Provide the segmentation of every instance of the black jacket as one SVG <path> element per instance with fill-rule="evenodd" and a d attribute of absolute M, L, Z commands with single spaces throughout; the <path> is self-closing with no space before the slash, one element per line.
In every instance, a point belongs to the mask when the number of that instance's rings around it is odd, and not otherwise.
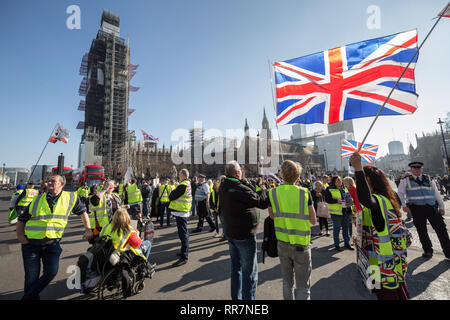
<path fill-rule="evenodd" d="M 258 214 L 256 208 L 265 209 L 269 206 L 265 192 L 261 192 L 261 196 L 257 194 L 252 187 L 236 179 L 227 177 L 222 180 L 219 190 L 221 213 L 223 216 L 226 227 L 226 236 L 232 239 L 239 240 L 248 239 L 256 235 L 258 223 Z"/>

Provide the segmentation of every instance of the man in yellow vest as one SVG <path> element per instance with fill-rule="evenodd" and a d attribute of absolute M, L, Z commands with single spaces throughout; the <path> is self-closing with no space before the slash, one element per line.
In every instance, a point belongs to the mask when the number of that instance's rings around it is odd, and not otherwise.
<path fill-rule="evenodd" d="M 132 178 L 129 185 L 125 189 L 125 196 L 124 203 L 130 206 L 128 210 L 131 220 L 131 225 L 137 230 L 137 222 L 138 220 L 142 221 L 142 195 L 140 190 L 137 186 L 137 180 L 134 178 Z"/>
<path fill-rule="evenodd" d="M 316 216 L 311 197 L 308 190 L 295 184 L 301 175 L 302 169 L 301 165 L 289 160 L 285 160 L 281 167 L 281 176 L 285 184 L 269 190 L 269 197 L 271 206 L 269 206 L 269 215 L 274 221 L 276 237 L 278 241 L 278 253 L 280 261 L 283 281 L 283 297 L 287 300 L 310 300 L 310 281 L 312 266 L 310 241 L 311 243 L 311 225 L 316 225 Z M 295 295 L 294 292 L 294 279 L 295 281 Z"/>
<path fill-rule="evenodd" d="M 90 189 L 86 182 L 84 182 L 84 183 L 81 187 L 77 189 L 77 194 L 81 201 L 85 204 L 88 213 L 89 211 L 89 197 Z"/>
<path fill-rule="evenodd" d="M 169 179 L 165 178 L 167 179 L 164 179 L 163 183 L 159 188 L 160 210 L 160 215 L 159 219 L 160 223 L 160 228 L 163 228 L 164 215 L 167 211 L 167 225 L 169 228 L 170 224 L 170 220 L 169 199 L 169 195 L 171 192 L 171 187 L 169 183 Z"/>
<path fill-rule="evenodd" d="M 35 197 L 28 207 L 26 207 L 18 219 L 16 231 L 18 239 L 22 245 L 22 253 L 25 275 L 25 283 L 23 300 L 38 300 L 40 292 L 51 282 L 58 272 L 59 260 L 62 250 L 59 243 L 63 235 L 70 213 L 80 215 L 84 225 L 85 231 L 83 238 L 89 241 L 92 237 L 91 227 L 85 206 L 78 198 L 75 192 L 62 191 L 65 184 L 65 178 L 59 175 L 55 175 L 50 178 L 47 185 L 48 191 Z M 41 263 L 41 259 L 43 266 L 43 274 L 40 278 Z"/>
<path fill-rule="evenodd" d="M 39 192 L 33 188 L 33 183 L 28 183 L 26 187 L 26 189 L 21 192 L 15 197 L 13 197 L 13 200 L 10 206 L 12 205 L 12 209 L 10 209 L 10 213 L 8 219 L 9 223 L 14 225 L 17 221 L 17 217 L 21 214 L 24 209 L 24 207 L 27 207 L 31 202 L 38 194 Z M 23 190 L 18 190 L 18 191 L 22 191 Z"/>
<path fill-rule="evenodd" d="M 190 215 L 192 203 L 192 192 L 189 177 L 189 171 L 186 169 L 181 169 L 179 173 L 180 184 L 170 193 L 169 198 L 170 203 L 169 205 L 169 209 L 176 220 L 177 224 L 178 233 L 181 243 L 181 251 L 177 255 L 179 256 L 179 260 L 172 265 L 174 267 L 186 264 L 188 260 L 189 242 L 189 232 L 187 226 L 187 221 Z"/>

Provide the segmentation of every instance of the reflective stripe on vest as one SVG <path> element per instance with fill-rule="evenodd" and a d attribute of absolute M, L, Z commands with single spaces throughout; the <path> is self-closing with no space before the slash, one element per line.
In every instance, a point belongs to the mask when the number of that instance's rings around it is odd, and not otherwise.
<path fill-rule="evenodd" d="M 409 204 L 418 205 L 431 205 L 431 206 L 435 205 L 436 201 L 433 188 L 432 189 L 431 183 L 428 178 L 425 178 L 425 176 L 422 176 L 423 185 L 419 185 L 414 179 L 407 178 L 406 195 L 406 199 Z"/>
<path fill-rule="evenodd" d="M 161 196 L 160 198 L 160 202 L 169 202 L 169 185 L 165 184 L 159 187 L 159 191 Z"/>
<path fill-rule="evenodd" d="M 34 199 L 31 205 L 31 218 L 26 222 L 25 229 L 25 235 L 30 239 L 45 239 L 43 238 L 56 239 L 61 238 L 68 222 L 68 218 L 75 204 L 77 197 L 75 193 L 63 191 L 60 196 L 53 209 L 53 214 L 51 211 L 46 200 L 46 193 L 41 194 Z"/>
<path fill-rule="evenodd" d="M 338 215 L 342 215 L 342 204 L 338 203 L 332 203 L 334 204 L 329 203 L 328 206 L 330 215 L 331 214 Z M 333 199 L 338 200 L 342 200 L 342 196 L 340 190 L 338 189 L 332 188 L 327 189 L 329 190 L 331 194 Z"/>
<path fill-rule="evenodd" d="M 28 206 L 32 201 L 39 193 L 37 190 L 31 189 L 26 189 L 25 191 L 26 193 L 24 197 L 17 203 L 17 206 Z"/>
<path fill-rule="evenodd" d="M 307 201 L 307 190 L 300 187 L 288 185 L 282 185 L 282 186 L 271 189 L 269 196 L 274 213 L 274 221 L 276 237 L 280 241 L 292 244 L 305 246 L 310 243 L 310 237 L 311 233 L 310 228 L 309 213 Z M 294 200 L 289 203 L 285 202 L 283 206 L 284 210 L 282 212 L 278 197 L 283 197 L 283 201 L 287 201 L 285 199 Z M 291 205 L 297 197 L 299 200 L 299 204 L 297 208 Z"/>
<path fill-rule="evenodd" d="M 142 202 L 142 196 L 140 191 L 137 187 L 135 183 L 127 187 L 128 200 L 128 204 L 131 205 L 141 202 Z"/>
<path fill-rule="evenodd" d="M 189 180 L 185 180 L 180 183 L 180 185 L 185 185 L 186 189 L 183 195 L 176 199 L 170 202 L 169 209 L 170 209 L 181 212 L 190 212 L 192 205 L 192 195 L 190 182 Z"/>

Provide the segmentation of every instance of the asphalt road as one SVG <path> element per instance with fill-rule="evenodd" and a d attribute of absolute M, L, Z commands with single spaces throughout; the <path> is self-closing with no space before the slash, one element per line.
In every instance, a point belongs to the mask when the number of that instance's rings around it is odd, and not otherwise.
<path fill-rule="evenodd" d="M 221 242 L 207 231 L 190 235 L 190 251 L 189 262 L 185 265 L 174 268 L 170 265 L 177 260 L 176 254 L 179 250 L 180 245 L 175 224 L 170 227 L 156 230 L 155 240 L 149 260 L 157 263 L 156 273 L 153 279 L 148 279 L 143 292 L 128 299 L 135 300 L 230 300 L 230 262 L 227 242 Z M 311 298 L 315 300 L 376 300 L 375 296 L 370 294 L 363 285 L 356 268 L 355 251 L 334 252 L 332 237 L 312 236 L 312 255 Z M 450 299 L 450 262 L 445 259 L 435 234 L 430 226 L 429 230 L 434 246 L 435 253 L 432 259 L 426 260 L 421 257 L 422 251 L 414 227 L 407 223 L 414 236 L 413 244 L 408 250 L 409 261 L 407 282 L 412 298 L 420 300 Z M 20 246 L 15 235 L 15 228 L 7 223 L 7 209 L 11 192 L 0 191 L 0 271 L 0 300 L 14 300 L 21 299 L 24 281 L 23 265 Z M 96 298 L 81 294 L 75 289 L 68 289 L 67 280 L 71 275 L 70 266 L 75 265 L 79 255 L 87 249 L 88 244 L 81 239 L 83 233 L 81 219 L 73 215 L 70 219 L 61 243 L 63 249 L 58 275 L 42 293 L 40 298 L 48 300 L 83 300 Z M 263 220 L 267 215 L 267 211 L 262 211 L 258 235 L 258 277 L 257 300 L 283 300 L 281 273 L 278 258 L 266 258 L 263 265 L 261 250 Z M 447 200 L 446 223 L 450 223 L 450 204 Z M 196 226 L 196 217 L 191 217 L 189 227 L 192 231 Z M 316 225 L 312 230 L 313 234 L 319 233 Z"/>

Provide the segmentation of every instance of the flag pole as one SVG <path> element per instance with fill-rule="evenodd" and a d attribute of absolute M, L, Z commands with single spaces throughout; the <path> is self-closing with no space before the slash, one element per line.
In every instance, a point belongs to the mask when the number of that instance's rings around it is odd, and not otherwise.
<path fill-rule="evenodd" d="M 283 163 L 284 161 L 284 157 L 281 148 L 281 140 L 280 136 L 279 131 L 277 120 L 276 118 L 277 114 L 276 104 L 274 95 L 273 76 L 274 72 L 273 71 L 273 66 L 270 60 L 268 60 L 268 62 L 270 70 L 270 79 L 272 98 L 274 108 L 275 116 L 274 118 L 276 126 L 278 138 L 279 140 L 279 150 L 281 157 Z"/>
<path fill-rule="evenodd" d="M 359 152 L 363 145 L 367 137 L 379 116 L 381 112 L 384 108 L 387 102 L 398 84 L 408 68 L 416 56 L 419 52 L 421 48 L 437 25 L 443 16 L 441 14 L 430 30 L 416 51 L 414 55 L 404 69 L 402 73 L 393 87 L 390 92 L 383 104 L 379 110 L 376 116 L 364 137 L 357 151 L 358 152 Z M 446 11 L 450 5 L 450 1 L 445 8 L 443 12 L 447 12 Z"/>
<path fill-rule="evenodd" d="M 40 155 L 35 165 L 34 166 L 32 171 L 28 179 L 27 184 L 29 183 L 34 172 L 45 150 L 58 124 L 59 123 L 57 123 L 54 128 L 51 132 L 50 137 L 48 138 L 46 143 L 43 149 L 42 150 Z"/>

